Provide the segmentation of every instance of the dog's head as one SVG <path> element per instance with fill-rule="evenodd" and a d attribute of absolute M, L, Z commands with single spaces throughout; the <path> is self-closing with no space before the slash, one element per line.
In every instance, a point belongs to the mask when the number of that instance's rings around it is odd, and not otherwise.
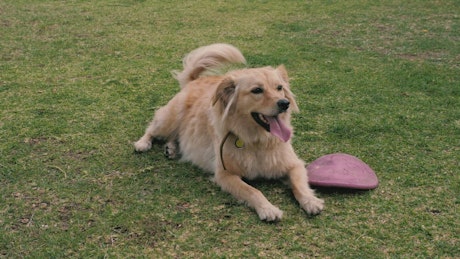
<path fill-rule="evenodd" d="M 213 100 L 215 106 L 223 121 L 225 121 L 228 128 L 236 134 L 245 136 L 249 138 L 259 135 L 260 131 L 273 135 L 286 142 L 290 139 L 292 130 L 290 123 L 290 115 L 291 111 L 299 111 L 294 96 L 290 90 L 287 72 L 283 65 L 276 68 L 269 67 L 248 69 L 233 71 L 227 74 L 216 90 Z"/>

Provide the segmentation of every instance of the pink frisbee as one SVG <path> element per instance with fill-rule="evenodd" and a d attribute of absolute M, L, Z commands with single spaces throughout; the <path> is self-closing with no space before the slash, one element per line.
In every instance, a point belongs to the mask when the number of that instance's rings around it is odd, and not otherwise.
<path fill-rule="evenodd" d="M 356 157 L 351 155 L 339 153 L 325 155 L 319 158 L 314 161 L 307 166 L 308 180 L 310 185 L 321 187 L 334 187 L 366 190 L 375 189 L 378 185 L 378 180 L 374 171 L 365 163 Z"/>

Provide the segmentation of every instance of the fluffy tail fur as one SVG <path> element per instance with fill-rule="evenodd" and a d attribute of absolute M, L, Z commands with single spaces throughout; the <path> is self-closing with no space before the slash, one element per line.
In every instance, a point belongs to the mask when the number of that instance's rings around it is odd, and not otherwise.
<path fill-rule="evenodd" d="M 180 72 L 173 72 L 173 74 L 180 84 L 181 88 L 184 88 L 189 82 L 198 78 L 203 72 L 215 70 L 226 64 L 241 63 L 245 64 L 246 60 L 240 51 L 235 47 L 229 44 L 219 43 L 201 47 L 190 52 L 183 60 L 183 64 L 184 70 Z"/>

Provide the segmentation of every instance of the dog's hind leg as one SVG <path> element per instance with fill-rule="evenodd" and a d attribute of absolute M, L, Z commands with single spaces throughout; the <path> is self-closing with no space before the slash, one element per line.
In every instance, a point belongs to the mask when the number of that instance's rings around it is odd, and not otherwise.
<path fill-rule="evenodd" d="M 167 143 L 175 143 L 177 137 L 177 133 L 181 119 L 178 112 L 177 113 L 177 108 L 172 105 L 167 105 L 162 107 L 156 112 L 154 117 L 152 121 L 147 128 L 144 134 L 138 141 L 134 143 L 135 150 L 139 152 L 143 152 L 148 150 L 151 148 L 153 139 L 163 139 L 167 141 Z"/>
<path fill-rule="evenodd" d="M 174 140 L 167 142 L 164 147 L 164 155 L 169 159 L 175 159 L 177 156 L 179 152 L 178 142 Z"/>

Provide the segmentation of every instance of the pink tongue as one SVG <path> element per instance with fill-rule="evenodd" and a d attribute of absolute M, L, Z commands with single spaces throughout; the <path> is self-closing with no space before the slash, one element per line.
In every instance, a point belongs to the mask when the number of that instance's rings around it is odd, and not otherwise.
<path fill-rule="evenodd" d="M 278 137 L 285 142 L 286 142 L 290 139 L 291 135 L 291 131 L 283 122 L 278 119 L 278 117 L 265 116 L 265 117 L 268 121 L 270 126 L 270 133 Z"/>

